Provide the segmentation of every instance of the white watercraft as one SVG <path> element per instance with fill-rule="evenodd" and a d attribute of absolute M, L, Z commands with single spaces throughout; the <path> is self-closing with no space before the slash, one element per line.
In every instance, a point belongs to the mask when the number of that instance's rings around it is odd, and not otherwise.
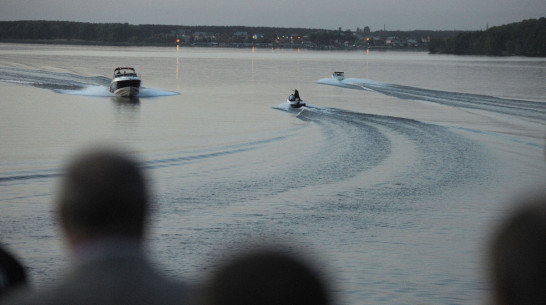
<path fill-rule="evenodd" d="M 141 78 L 137 75 L 134 68 L 130 67 L 119 67 L 114 70 L 114 75 L 112 81 L 110 85 L 110 92 L 111 92 L 117 95 L 127 97 L 136 96 L 139 94 L 141 82 Z"/>
<path fill-rule="evenodd" d="M 332 77 L 333 78 L 338 80 L 339 81 L 345 80 L 344 79 L 344 72 L 333 72 Z"/>
<path fill-rule="evenodd" d="M 306 105 L 306 103 L 299 97 L 299 93 L 297 89 L 295 89 L 293 94 L 290 95 L 287 100 L 291 107 L 295 108 L 299 108 Z"/>
<path fill-rule="evenodd" d="M 288 99 L 287 101 L 290 105 L 291 107 L 296 108 L 301 108 L 301 107 L 306 105 L 306 103 L 302 100 L 301 99 L 297 101 Z"/>

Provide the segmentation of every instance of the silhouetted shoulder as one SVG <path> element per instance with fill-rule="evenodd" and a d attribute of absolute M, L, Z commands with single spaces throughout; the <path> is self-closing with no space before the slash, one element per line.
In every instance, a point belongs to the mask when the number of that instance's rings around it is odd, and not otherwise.
<path fill-rule="evenodd" d="M 315 305 L 324 305 L 331 304 L 331 298 L 325 281 L 313 266 L 300 257 L 282 252 L 275 249 L 258 249 L 240 255 L 218 267 L 212 274 L 204 289 L 202 302 L 209 305 L 249 305 L 253 304 L 270 305 L 284 304 Z"/>
<path fill-rule="evenodd" d="M 546 265 L 544 261 L 546 254 L 546 198 L 543 193 L 522 199 L 516 204 L 517 208 L 507 216 L 493 234 L 489 250 L 489 258 L 491 282 L 493 286 L 494 302 L 498 304 L 512 305 L 531 304 L 542 304 L 546 299 Z"/>

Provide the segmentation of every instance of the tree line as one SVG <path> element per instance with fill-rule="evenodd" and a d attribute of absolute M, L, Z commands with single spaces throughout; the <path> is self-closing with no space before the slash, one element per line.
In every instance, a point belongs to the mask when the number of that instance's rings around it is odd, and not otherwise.
<path fill-rule="evenodd" d="M 539 19 L 530 19 L 515 23 L 490 28 L 484 31 L 462 32 L 453 37 L 445 39 L 432 39 L 429 44 L 429 51 L 432 53 L 438 53 L 462 55 L 481 55 L 504 56 L 516 55 L 521 56 L 538 56 L 542 57 L 546 56 L 546 18 L 543 17 Z"/>
<path fill-rule="evenodd" d="M 367 26 L 365 31 L 355 33 L 350 30 L 335 30 L 300 28 L 255 27 L 239 26 L 192 26 L 170 25 L 134 25 L 126 23 L 94 23 L 59 21 L 0 21 L 0 41 L 7 42 L 27 42 L 93 44 L 122 45 L 171 45 L 176 42 L 172 32 L 175 36 L 184 31 L 194 32 L 207 32 L 214 33 L 219 41 L 228 42 L 235 32 L 246 32 L 250 35 L 259 33 L 264 36 L 255 42 L 266 43 L 273 43 L 284 37 L 290 37 L 295 34 L 301 35 L 303 42 L 303 37 L 309 42 L 317 46 L 330 46 L 341 43 L 351 45 L 357 44 L 368 36 L 376 35 L 385 36 L 389 35 L 402 37 L 406 36 L 431 37 L 445 38 L 453 36 L 457 32 L 427 31 L 402 31 L 388 32 L 383 30 L 372 33 Z"/>
<path fill-rule="evenodd" d="M 347 45 L 361 45 L 365 47 L 365 36 L 371 37 L 375 36 L 418 37 L 430 37 L 428 48 L 431 53 L 439 53 L 465 55 L 495 55 L 546 56 L 546 18 L 531 19 L 516 23 L 491 28 L 484 31 L 471 31 L 467 32 L 451 31 L 381 31 L 371 32 L 367 26 L 364 31 L 354 33 L 350 30 L 336 30 L 297 28 L 258 27 L 236 26 L 191 26 L 169 25 L 134 25 L 126 23 L 94 23 L 59 21 L 0 21 L 0 42 L 55 42 L 84 44 L 127 45 L 172 45 L 176 42 L 172 33 L 180 33 L 181 31 L 214 33 L 221 40 L 228 41 L 235 32 L 246 32 L 250 35 L 258 33 L 263 34 L 263 38 L 255 42 L 266 43 L 273 43 L 281 37 L 289 37 L 295 33 L 306 37 L 306 41 L 318 46 Z"/>
<path fill-rule="evenodd" d="M 316 30 L 300 28 L 247 27 L 243 26 L 191 26 L 169 25 L 134 25 L 126 23 L 93 23 L 58 21 L 0 21 L 0 41 L 32 40 L 36 41 L 59 40 L 114 44 L 142 44 L 146 45 L 161 44 L 174 44 L 173 36 L 168 34 L 174 31 L 209 32 L 222 36 L 230 36 L 236 32 L 261 33 L 270 40 L 280 35 L 288 36 L 298 32 L 304 35 L 317 32 L 324 33 L 324 36 L 318 35 L 326 40 L 338 38 L 346 34 L 330 30 Z"/>
<path fill-rule="evenodd" d="M 4 21 L 0 23 L 0 40 L 7 41 L 28 40 L 37 42 L 51 40 L 69 40 L 99 43 L 141 43 L 145 44 L 164 43 L 168 41 L 160 33 L 168 32 L 177 28 L 176 26 L 162 25 L 133 25 L 126 23 L 91 23 L 59 21 Z"/>

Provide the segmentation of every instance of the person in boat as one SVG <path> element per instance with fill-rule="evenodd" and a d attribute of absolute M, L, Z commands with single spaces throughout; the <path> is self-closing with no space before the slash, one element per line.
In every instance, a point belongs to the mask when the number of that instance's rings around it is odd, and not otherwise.
<path fill-rule="evenodd" d="M 294 94 L 290 94 L 289 99 L 289 101 L 295 101 L 295 97 Z"/>
<path fill-rule="evenodd" d="M 294 100 L 296 101 L 300 101 L 301 99 L 299 95 L 299 93 L 297 89 L 295 89 L 294 92 Z"/>

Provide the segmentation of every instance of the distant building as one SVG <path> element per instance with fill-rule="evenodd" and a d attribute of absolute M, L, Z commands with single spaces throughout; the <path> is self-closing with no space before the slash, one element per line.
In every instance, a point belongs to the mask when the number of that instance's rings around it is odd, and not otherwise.
<path fill-rule="evenodd" d="M 406 46 L 413 47 L 418 47 L 418 43 L 416 39 L 407 39 L 406 44 L 408 45 Z"/>
<path fill-rule="evenodd" d="M 370 43 L 375 46 L 385 46 L 386 44 L 386 39 L 380 36 L 374 36 L 369 40 L 373 41 Z"/>
<path fill-rule="evenodd" d="M 249 37 L 247 32 L 235 32 L 232 37 L 233 37 L 233 41 L 238 42 L 246 42 L 248 40 L 248 36 Z"/>
<path fill-rule="evenodd" d="M 300 43 L 302 42 L 302 38 L 301 34 L 297 33 L 295 33 L 290 36 L 290 42 L 293 43 Z"/>
<path fill-rule="evenodd" d="M 398 41 L 398 37 L 394 36 L 390 36 L 385 39 L 385 45 L 388 46 L 394 46 Z"/>
<path fill-rule="evenodd" d="M 179 37 L 187 34 L 188 32 L 191 36 L 191 31 L 182 29 L 176 29 L 178 30 L 173 30 L 170 32 L 170 36 L 175 37 Z"/>
<path fill-rule="evenodd" d="M 177 33 L 177 38 L 183 43 L 190 43 L 192 38 L 192 32 L 189 30 L 178 30 Z"/>
<path fill-rule="evenodd" d="M 194 41 L 197 42 L 212 41 L 216 41 L 216 37 L 213 33 L 207 32 L 195 32 L 193 35 Z"/>

